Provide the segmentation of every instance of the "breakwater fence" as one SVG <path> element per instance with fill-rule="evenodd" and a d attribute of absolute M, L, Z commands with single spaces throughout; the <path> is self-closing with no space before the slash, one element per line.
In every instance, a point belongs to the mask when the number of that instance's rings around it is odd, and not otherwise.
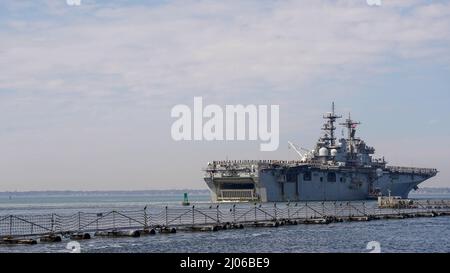
<path fill-rule="evenodd" d="M 228 229 L 241 229 L 247 227 L 276 227 L 284 225 L 313 224 L 329 224 L 334 222 L 353 221 L 366 221 L 386 219 L 400 219 L 416 217 L 450 216 L 450 200 L 421 200 L 412 202 L 408 207 L 388 208 L 377 207 L 376 202 L 355 201 L 349 202 L 307 202 L 285 203 L 260 203 L 212 204 L 200 204 L 189 206 L 147 206 L 141 209 L 131 210 L 114 210 L 103 212 L 79 212 L 71 214 L 59 214 L 55 213 L 41 214 L 17 215 L 12 214 L 0 216 L 0 244 L 34 244 L 38 242 L 58 242 L 67 237 L 73 240 L 82 240 L 89 239 L 93 236 L 103 236 L 112 237 L 127 236 L 136 237 L 147 235 L 182 232 L 209 231 L 216 231 Z"/>

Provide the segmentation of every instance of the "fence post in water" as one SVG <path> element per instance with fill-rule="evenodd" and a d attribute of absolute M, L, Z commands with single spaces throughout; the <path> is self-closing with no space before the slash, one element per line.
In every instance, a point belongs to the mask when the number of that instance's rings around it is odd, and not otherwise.
<path fill-rule="evenodd" d="M 256 223 L 257 219 L 257 205 L 258 204 L 254 203 L 254 220 Z"/>
<path fill-rule="evenodd" d="M 10 218 L 9 233 L 9 235 L 12 236 L 12 231 L 13 219 L 13 215 L 10 215 L 9 219 Z"/>
<path fill-rule="evenodd" d="M 51 232 L 54 232 L 54 221 L 55 223 L 54 216 L 55 216 L 53 212 L 51 218 Z"/>
<path fill-rule="evenodd" d="M 235 207 L 237 205 L 233 204 L 233 222 L 235 223 L 236 222 Z"/>
<path fill-rule="evenodd" d="M 165 225 L 167 228 L 168 224 L 168 206 L 165 206 Z"/>
<path fill-rule="evenodd" d="M 274 213 L 275 219 L 273 220 L 277 220 L 277 207 L 275 202 L 274 205 Z"/>
<path fill-rule="evenodd" d="M 305 202 L 305 217 L 307 220 L 308 216 L 308 204 L 309 203 Z"/>
<path fill-rule="evenodd" d="M 113 230 L 117 229 L 116 228 L 115 219 L 115 211 L 112 212 L 113 220 Z"/>
<path fill-rule="evenodd" d="M 365 203 L 364 201 L 362 202 L 363 208 L 363 212 L 364 216 L 366 216 L 366 212 Z"/>
<path fill-rule="evenodd" d="M 192 206 L 192 225 L 196 224 L 195 223 L 195 206 Z"/>
<path fill-rule="evenodd" d="M 220 223 L 219 214 L 219 205 L 216 206 L 216 211 L 217 223 Z"/>
<path fill-rule="evenodd" d="M 99 213 L 97 213 L 96 216 L 97 217 L 96 220 L 96 231 L 98 231 L 99 227 L 99 218 L 101 217 Z"/>
<path fill-rule="evenodd" d="M 82 230 L 81 229 L 81 211 L 79 211 L 78 214 L 78 231 Z"/>
<path fill-rule="evenodd" d="M 325 203 L 323 202 L 321 203 L 322 207 L 322 218 L 325 214 Z"/>
<path fill-rule="evenodd" d="M 147 206 L 145 206 L 144 209 L 144 230 L 147 230 L 148 228 L 148 223 L 147 210 Z"/>

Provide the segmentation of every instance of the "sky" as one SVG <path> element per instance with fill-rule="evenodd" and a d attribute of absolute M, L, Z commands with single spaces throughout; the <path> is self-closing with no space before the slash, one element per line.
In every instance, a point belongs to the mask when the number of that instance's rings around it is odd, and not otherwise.
<path fill-rule="evenodd" d="M 447 119 L 450 115 L 450 1 L 412 0 L 383 0 L 381 6 L 369 6 L 365 0 L 277 0 L 215 1 L 211 0 L 157 1 L 81 0 L 81 5 L 68 5 L 66 0 L 0 1 L 0 191 L 51 190 L 127 190 L 205 188 L 202 170 L 208 161 L 226 159 L 296 159 L 296 154 L 288 149 L 287 140 L 312 149 L 321 132 L 322 117 L 334 100 L 337 112 L 345 116 L 350 112 L 353 118 L 362 122 L 357 133 L 392 165 L 438 168 L 440 174 L 422 185 L 426 187 L 450 187 L 450 123 Z M 280 105 L 280 147 L 274 152 L 260 152 L 258 141 L 174 141 L 171 136 L 171 108 L 179 104 L 192 106 L 195 96 L 203 97 L 204 104 Z"/>

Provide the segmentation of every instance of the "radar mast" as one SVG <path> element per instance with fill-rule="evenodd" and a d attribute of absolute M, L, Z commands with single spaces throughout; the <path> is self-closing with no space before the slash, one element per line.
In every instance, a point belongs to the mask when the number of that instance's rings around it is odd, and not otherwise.
<path fill-rule="evenodd" d="M 334 125 L 337 119 L 343 117 L 338 115 L 335 112 L 335 104 L 333 101 L 332 106 L 332 111 L 327 113 L 323 115 L 323 118 L 327 120 L 327 122 L 323 125 L 322 129 L 325 133 L 321 140 L 326 143 L 331 147 L 335 147 L 336 141 L 335 133 L 334 133 L 336 128 Z"/>
<path fill-rule="evenodd" d="M 349 113 L 348 119 L 346 119 L 344 123 L 341 123 L 339 124 L 347 128 L 348 134 L 348 140 L 354 140 L 356 131 L 356 127 L 361 124 L 360 122 L 356 122 L 351 119 L 351 114 Z"/>
<path fill-rule="evenodd" d="M 349 113 L 348 119 L 346 119 L 344 123 L 340 123 L 340 125 L 342 125 L 347 128 L 348 133 L 348 137 L 347 142 L 348 140 L 349 159 L 355 160 L 355 141 L 356 127 L 361 124 L 360 122 L 356 122 L 351 119 L 351 114 Z"/>

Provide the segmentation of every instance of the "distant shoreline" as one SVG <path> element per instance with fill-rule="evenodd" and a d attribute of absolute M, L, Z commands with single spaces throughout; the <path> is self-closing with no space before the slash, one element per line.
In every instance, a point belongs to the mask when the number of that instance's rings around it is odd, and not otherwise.
<path fill-rule="evenodd" d="M 164 189 L 162 190 L 97 190 L 54 190 L 32 191 L 0 191 L 0 196 L 12 196 L 10 195 L 18 196 L 35 195 L 33 196 L 43 195 L 47 196 L 52 195 L 119 195 L 144 195 L 148 194 L 155 195 L 163 195 L 174 194 L 178 195 L 186 192 L 192 195 L 202 195 L 211 193 L 208 189 Z M 421 188 L 415 191 L 410 192 L 412 193 L 417 194 L 450 194 L 450 187 L 442 188 L 432 188 L 429 187 L 425 188 Z"/>
<path fill-rule="evenodd" d="M 132 190 L 128 191 L 124 190 L 90 190 L 84 191 L 70 190 L 34 191 L 4 191 L 0 192 L 0 196 L 10 196 L 12 195 L 17 196 L 36 195 L 34 196 L 43 195 L 47 196 L 52 195 L 114 195 L 144 195 L 148 194 L 155 195 L 181 194 L 186 192 L 192 195 L 205 194 L 209 194 L 210 191 L 207 189 L 168 189 L 164 190 Z"/>
<path fill-rule="evenodd" d="M 440 188 L 436 188 L 427 187 L 423 188 L 419 188 L 419 189 L 415 191 L 411 191 L 411 193 L 420 194 L 438 194 L 443 193 L 445 194 L 450 193 L 450 187 Z"/>

